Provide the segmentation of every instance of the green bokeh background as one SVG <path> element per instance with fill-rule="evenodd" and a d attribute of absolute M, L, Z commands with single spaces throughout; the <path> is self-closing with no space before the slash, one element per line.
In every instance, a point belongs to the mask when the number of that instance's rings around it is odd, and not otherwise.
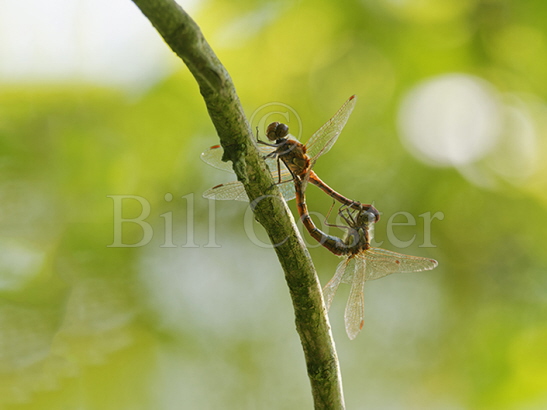
<path fill-rule="evenodd" d="M 366 325 L 357 340 L 349 342 L 342 324 L 347 289 L 340 290 L 329 313 L 341 363 L 348 409 L 547 409 L 547 168 L 542 161 L 546 153 L 547 41 L 547 4 L 540 1 L 471 0 L 376 2 L 368 0 L 335 2 L 306 0 L 299 2 L 205 2 L 194 16 L 233 79 L 248 116 L 264 103 L 284 102 L 300 116 L 304 142 L 352 93 L 359 96 L 357 106 L 336 146 L 315 166 L 319 176 L 341 192 L 364 203 L 372 201 L 384 214 L 375 231 L 386 249 L 398 250 L 387 242 L 387 222 L 394 213 L 404 211 L 416 216 L 416 226 L 395 226 L 398 239 L 417 239 L 404 253 L 436 258 L 440 266 L 432 272 L 396 275 L 366 284 Z M 218 141 L 194 80 L 181 62 L 177 71 L 144 92 L 135 93 L 80 83 L 0 85 L 0 407 L 8 409 L 291 409 L 312 407 L 309 384 L 283 273 L 272 250 L 255 244 L 245 226 L 246 204 L 233 202 L 212 203 L 200 197 L 203 191 L 232 177 L 201 162 L 198 154 Z M 524 176 L 514 177 L 494 172 L 492 160 L 515 169 L 529 167 L 513 152 L 502 158 L 493 151 L 473 164 L 489 181 L 480 184 L 459 168 L 432 166 L 418 160 L 401 141 L 396 119 L 407 92 L 423 82 L 450 73 L 463 73 L 484 79 L 506 100 L 516 101 L 534 128 L 536 165 Z M 113 195 L 137 195 L 149 202 L 154 238 L 146 247 L 113 248 Z M 332 276 L 339 259 L 314 245 L 310 250 L 323 285 Z M 432 247 L 422 247 L 425 212 L 442 212 L 444 218 L 431 224 Z M 309 202 L 315 211 L 326 213 L 332 200 L 310 186 Z M 137 243 L 143 236 L 137 224 L 124 224 L 124 243 Z M 172 216 L 175 247 L 163 247 L 165 219 Z M 124 217 L 136 217 L 142 210 L 137 200 L 124 201 Z M 257 237 L 265 238 L 261 228 L 254 224 Z"/>

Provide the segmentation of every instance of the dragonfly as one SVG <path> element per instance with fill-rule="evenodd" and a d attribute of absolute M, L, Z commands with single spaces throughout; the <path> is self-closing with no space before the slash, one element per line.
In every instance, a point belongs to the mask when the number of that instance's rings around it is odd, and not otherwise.
<path fill-rule="evenodd" d="M 294 184 L 286 182 L 294 181 L 296 177 L 307 175 L 308 180 L 337 201 L 352 208 L 361 209 L 364 205 L 348 198 L 337 192 L 320 179 L 312 169 L 318 158 L 328 152 L 337 140 L 355 106 L 357 97 L 353 94 L 342 106 L 331 119 L 312 135 L 306 144 L 302 144 L 293 136 L 289 134 L 289 129 L 286 124 L 275 122 L 268 125 L 265 136 L 274 143 L 259 142 L 258 148 L 265 159 L 273 177 L 278 179 L 278 186 L 285 200 L 291 200 L 296 197 Z M 234 200 L 249 201 L 242 183 L 238 181 L 233 181 L 228 183 L 218 185 L 205 191 L 202 197 L 220 200 Z M 231 165 L 222 161 L 223 149 L 217 144 L 201 154 L 202 160 L 208 164 L 219 169 L 232 172 Z M 372 205 L 365 205 L 370 209 Z"/>
<path fill-rule="evenodd" d="M 333 253 L 344 258 L 337 267 L 334 276 L 323 288 L 323 295 L 327 311 L 329 310 L 336 292 L 341 283 L 347 283 L 351 285 L 350 292 L 346 306 L 344 317 L 346 333 L 351 340 L 355 339 L 364 326 L 364 286 L 366 281 L 378 279 L 396 272 L 416 272 L 434 269 L 438 264 L 437 260 L 407 255 L 371 246 L 370 242 L 373 237 L 373 225 L 378 219 L 374 212 L 364 207 L 360 209 L 353 209 L 344 205 L 340 209 L 338 214 L 346 225 L 337 227 L 347 230 L 343 238 L 326 234 L 315 226 L 308 212 L 305 197 L 305 189 L 307 182 L 305 178 L 295 182 L 297 206 L 302 222 L 312 237 Z"/>

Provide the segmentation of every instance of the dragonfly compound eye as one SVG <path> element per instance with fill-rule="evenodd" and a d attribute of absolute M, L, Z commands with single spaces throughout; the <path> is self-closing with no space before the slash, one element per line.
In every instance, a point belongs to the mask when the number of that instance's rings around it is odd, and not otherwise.
<path fill-rule="evenodd" d="M 268 125 L 266 132 L 267 137 L 270 141 L 274 141 L 276 140 L 285 138 L 288 134 L 289 133 L 289 129 L 287 125 L 282 123 L 276 122 L 274 122 Z"/>
<path fill-rule="evenodd" d="M 372 206 L 368 213 L 369 222 L 371 223 L 375 223 L 379 221 L 380 217 L 380 214 L 377 209 Z"/>
<path fill-rule="evenodd" d="M 360 226 L 369 226 L 374 223 L 378 220 L 379 215 L 378 211 L 374 208 L 373 207 L 374 211 L 361 211 L 357 216 L 357 225 Z"/>

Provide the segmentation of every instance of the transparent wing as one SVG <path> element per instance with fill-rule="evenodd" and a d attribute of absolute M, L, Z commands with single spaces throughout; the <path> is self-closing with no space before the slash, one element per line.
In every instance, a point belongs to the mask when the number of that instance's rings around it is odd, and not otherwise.
<path fill-rule="evenodd" d="M 290 172 L 286 167 L 282 161 L 279 161 L 279 172 L 278 169 L 278 161 L 276 157 L 266 157 L 276 149 L 259 143 L 258 147 L 261 154 L 264 157 L 270 171 L 275 182 L 292 180 L 292 176 Z M 216 145 L 201 153 L 201 159 L 207 164 L 221 170 L 233 173 L 231 160 L 226 162 L 222 161 L 223 151 L 222 147 L 220 145 Z"/>
<path fill-rule="evenodd" d="M 415 272 L 434 269 L 439 264 L 436 260 L 402 254 L 378 248 L 371 248 L 356 256 L 358 257 L 366 259 L 366 273 L 365 280 L 371 280 L 380 278 L 396 272 Z"/>
<path fill-rule="evenodd" d="M 336 271 L 334 275 L 331 280 L 327 283 L 323 289 L 323 295 L 327 311 L 329 310 L 332 303 L 332 301 L 337 290 L 344 277 L 347 276 L 347 272 L 352 274 L 354 267 L 354 259 L 352 258 L 350 259 L 346 258 L 338 264 Z"/>
<path fill-rule="evenodd" d="M 313 165 L 319 156 L 323 155 L 331 149 L 348 120 L 350 115 L 354 109 L 357 97 L 354 95 L 349 98 L 330 120 L 325 123 L 321 128 L 312 135 L 306 144 L 307 153 Z"/>
<path fill-rule="evenodd" d="M 234 181 L 225 184 L 221 184 L 207 190 L 201 195 L 205 198 L 219 200 L 235 200 L 244 201 L 248 202 L 249 200 L 243 185 L 240 181 Z"/>
<path fill-rule="evenodd" d="M 218 185 L 205 191 L 202 197 L 218 200 L 230 200 L 249 201 L 246 192 L 242 183 L 238 181 L 235 181 L 219 185 Z M 295 190 L 293 181 L 282 183 L 277 185 L 284 199 L 287 201 L 291 200 L 295 198 Z"/>
<path fill-rule="evenodd" d="M 201 153 L 201 159 L 206 163 L 218 169 L 229 172 L 233 172 L 231 160 L 226 162 L 222 161 L 223 151 L 222 147 L 220 145 L 216 145 L 211 147 L 207 150 Z"/>
<path fill-rule="evenodd" d="M 292 177 L 291 175 L 291 180 L 284 180 L 286 181 L 279 184 L 277 184 L 278 188 L 281 192 L 282 195 L 285 200 L 285 201 L 289 201 L 295 198 L 296 195 L 295 192 L 294 182 L 292 181 Z"/>
<path fill-rule="evenodd" d="M 353 272 L 353 278 L 344 316 L 346 331 L 348 336 L 352 341 L 356 337 L 363 327 L 364 323 L 364 290 L 366 266 L 366 260 L 359 258 L 354 258 L 355 262 Z"/>

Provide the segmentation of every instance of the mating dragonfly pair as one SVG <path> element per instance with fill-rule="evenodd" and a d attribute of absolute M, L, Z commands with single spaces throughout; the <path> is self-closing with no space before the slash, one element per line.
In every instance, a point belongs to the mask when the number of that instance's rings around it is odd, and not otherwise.
<path fill-rule="evenodd" d="M 301 221 L 312 237 L 331 252 L 344 258 L 337 268 L 334 276 L 322 290 L 327 311 L 341 282 L 352 284 L 345 311 L 345 328 L 350 339 L 354 339 L 363 328 L 364 320 L 364 285 L 366 281 L 380 278 L 395 272 L 415 272 L 434 269 L 437 265 L 436 260 L 406 255 L 370 246 L 373 224 L 379 220 L 379 212 L 371 205 L 354 201 L 342 195 L 323 182 L 312 169 L 318 158 L 332 148 L 355 106 L 357 96 L 351 96 L 332 118 L 326 123 L 304 145 L 288 133 L 288 125 L 275 122 L 268 126 L 266 133 L 270 143 L 259 141 L 259 148 L 264 157 L 273 176 L 278 181 L 280 190 L 286 201 L 296 198 Z M 338 214 L 346 225 L 335 225 L 344 230 L 345 234 L 343 238 L 327 234 L 315 226 L 308 211 L 304 192 L 309 181 L 341 204 Z M 204 192 L 203 197 L 221 200 L 236 200 L 249 201 L 243 186 L 238 180 L 216 186 Z M 221 160 L 223 152 L 221 146 L 215 146 L 202 153 L 202 159 L 207 163 L 220 169 L 232 172 L 231 165 Z"/>

